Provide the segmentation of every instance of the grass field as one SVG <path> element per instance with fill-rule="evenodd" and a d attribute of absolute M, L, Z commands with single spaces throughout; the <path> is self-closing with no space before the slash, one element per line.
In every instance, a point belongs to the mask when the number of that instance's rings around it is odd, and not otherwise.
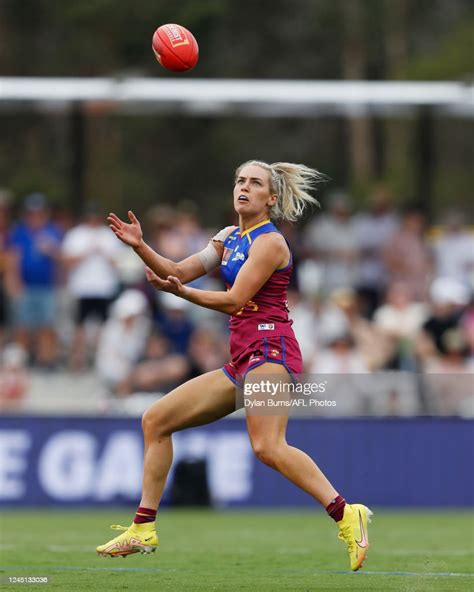
<path fill-rule="evenodd" d="M 122 508 L 115 511 L 86 510 L 68 511 L 3 511 L 0 524 L 1 576 L 3 589 L 23 589 L 32 585 L 7 584 L 7 576 L 49 576 L 50 583 L 34 587 L 45 590 L 106 591 L 114 590 L 175 592 L 182 591 L 272 592 L 277 591 L 407 591 L 474 591 L 474 514 L 466 512 L 438 512 L 376 511 L 370 530 L 371 548 L 363 571 L 353 574 L 348 567 L 348 557 L 343 543 L 337 540 L 337 528 L 322 512 L 254 511 L 216 512 L 208 511 L 164 511 L 159 521 L 160 548 L 154 555 L 133 555 L 124 559 L 97 557 L 93 548 L 119 533 L 108 528 L 111 523 L 129 524 L 132 514 Z"/>

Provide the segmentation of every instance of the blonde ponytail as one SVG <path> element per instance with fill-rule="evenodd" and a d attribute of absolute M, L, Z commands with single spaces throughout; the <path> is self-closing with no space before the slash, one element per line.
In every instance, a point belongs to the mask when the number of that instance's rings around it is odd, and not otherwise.
<path fill-rule="evenodd" d="M 278 162 L 270 164 L 256 160 L 250 160 L 241 165 L 236 172 L 236 178 L 245 166 L 253 165 L 261 167 L 270 173 L 270 191 L 276 194 L 278 198 L 275 204 L 271 208 L 269 213 L 271 218 L 276 220 L 295 221 L 302 216 L 307 206 L 320 206 L 318 200 L 309 193 L 320 182 L 326 179 L 325 175 L 316 170 L 301 164 Z"/>

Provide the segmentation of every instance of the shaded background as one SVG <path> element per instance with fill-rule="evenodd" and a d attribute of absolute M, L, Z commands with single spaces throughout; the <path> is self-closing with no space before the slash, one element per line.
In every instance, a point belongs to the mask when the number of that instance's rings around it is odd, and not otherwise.
<path fill-rule="evenodd" d="M 191 198 L 207 209 L 208 223 L 221 224 L 229 212 L 229 188 L 235 166 L 250 158 L 304 162 L 325 172 L 334 181 L 325 188 L 347 187 L 361 206 L 374 183 L 384 181 L 394 192 L 398 203 L 419 201 L 433 220 L 447 203 L 468 206 L 473 179 L 472 119 L 427 114 L 430 123 L 420 141 L 420 115 L 352 118 L 329 116 L 311 118 L 185 117 L 175 114 L 131 116 L 108 113 L 107 105 L 89 106 L 83 131 L 82 154 L 74 154 L 74 117 L 69 113 L 54 114 L 12 109 L 0 112 L 0 183 L 12 189 L 17 198 L 33 190 L 45 191 L 53 201 L 79 211 L 81 200 L 92 197 L 122 212 L 131 202 L 140 213 L 153 204 Z M 157 66 L 149 45 L 154 28 L 164 22 L 180 22 L 190 29 L 199 41 L 201 56 L 198 66 L 185 77 L 242 78 L 401 80 L 472 80 L 472 43 L 474 20 L 472 5 L 468 0 L 375 0 L 353 1 L 299 0 L 291 4 L 279 0 L 254 2 L 204 1 L 163 2 L 90 0 L 72 3 L 40 0 L 19 2 L 4 0 L 0 5 L 0 74 L 4 76 L 140 76 L 161 78 L 174 75 Z"/>

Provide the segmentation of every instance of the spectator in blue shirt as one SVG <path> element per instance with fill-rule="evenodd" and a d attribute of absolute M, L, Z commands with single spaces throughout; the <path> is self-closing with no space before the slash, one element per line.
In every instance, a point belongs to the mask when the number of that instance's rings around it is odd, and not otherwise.
<path fill-rule="evenodd" d="M 51 367 L 56 360 L 57 348 L 57 338 L 55 328 L 57 271 L 62 234 L 59 228 L 50 222 L 48 206 L 44 195 L 36 192 L 27 196 L 24 203 L 22 219 L 13 230 L 9 242 L 14 255 L 15 263 L 12 267 L 14 294 L 13 319 L 17 342 L 34 356 L 34 360 L 39 367 Z"/>

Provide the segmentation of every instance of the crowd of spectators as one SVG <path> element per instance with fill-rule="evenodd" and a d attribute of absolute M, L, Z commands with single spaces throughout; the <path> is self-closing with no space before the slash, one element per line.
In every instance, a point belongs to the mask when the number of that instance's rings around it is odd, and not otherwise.
<path fill-rule="evenodd" d="M 44 194 L 29 194 L 14 212 L 10 192 L 0 189 L 0 345 L 1 349 L 0 392 L 2 400 L 14 404 L 28 388 L 28 368 L 48 373 L 60 369 L 74 374 L 94 370 L 110 394 L 122 398 L 138 392 L 166 392 L 185 380 L 222 365 L 228 358 L 227 318 L 222 314 L 196 307 L 172 295 L 155 291 L 145 280 L 142 262 L 114 236 L 105 224 L 105 214 L 97 203 L 88 203 L 79 222 L 66 211 L 52 209 Z M 339 190 L 326 198 L 322 212 L 315 213 L 302 228 L 285 224 L 282 228 L 294 252 L 295 268 L 288 297 L 294 328 L 302 348 L 307 373 L 365 374 L 383 371 L 401 371 L 444 376 L 437 383 L 435 413 L 454 414 L 468 412 L 458 377 L 471 375 L 474 365 L 474 236 L 463 212 L 447 209 L 435 225 L 428 227 L 423 211 L 414 207 L 396 210 L 386 187 L 378 187 L 367 201 L 367 210 L 353 211 L 349 195 Z M 202 228 L 194 204 L 183 202 L 174 207 L 159 205 L 151 209 L 143 220 L 147 242 L 165 257 L 178 261 L 203 248 L 216 229 Z M 218 272 L 195 281 L 198 288 L 223 289 Z"/>

